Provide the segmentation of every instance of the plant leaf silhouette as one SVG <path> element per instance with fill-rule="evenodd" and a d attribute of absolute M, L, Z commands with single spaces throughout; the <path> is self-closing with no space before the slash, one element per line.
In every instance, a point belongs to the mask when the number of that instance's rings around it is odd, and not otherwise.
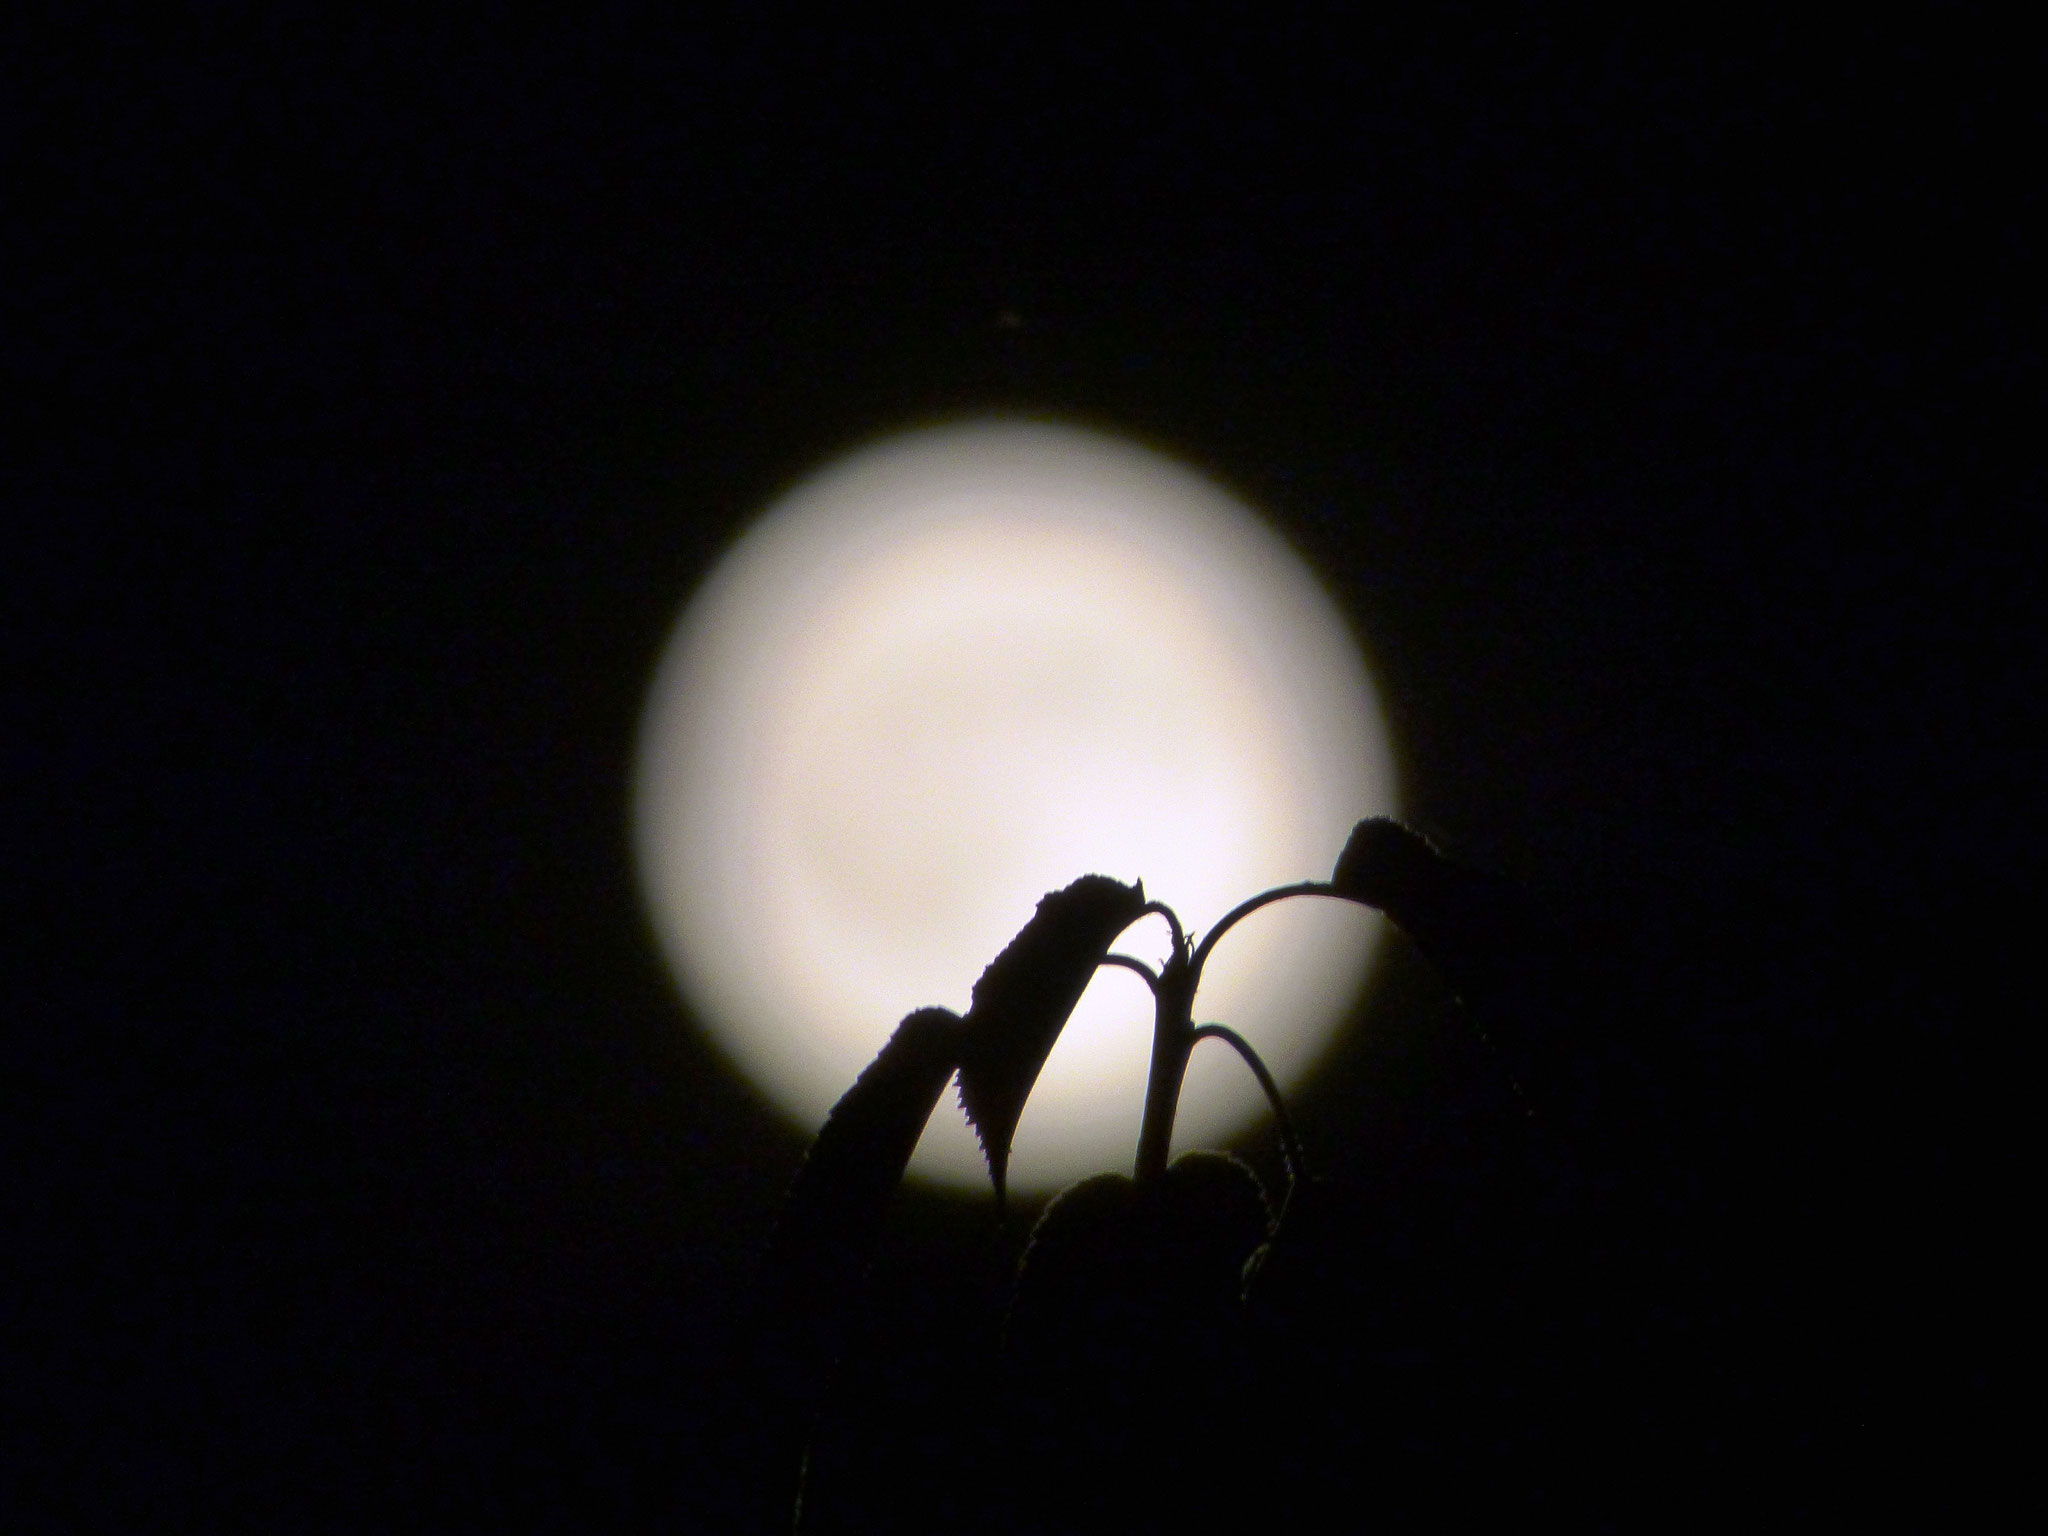
<path fill-rule="evenodd" d="M 808 1152 L 786 1198 L 771 1246 L 771 1262 L 847 1263 L 878 1221 L 944 1088 L 958 1066 L 966 1026 L 956 1013 L 937 1007 L 915 1010 L 900 1023 L 890 1040 L 835 1105 Z"/>
<path fill-rule="evenodd" d="M 1413 886 L 1419 872 L 1441 857 L 1427 840 L 1388 817 L 1373 817 L 1356 823 L 1336 863 L 1331 883 L 1338 895 L 1383 909 L 1404 890 Z"/>
<path fill-rule="evenodd" d="M 1142 914 L 1146 901 L 1142 882 L 1126 885 L 1105 876 L 1089 874 L 1042 898 L 1035 914 L 974 985 L 959 1076 L 961 1103 L 986 1155 L 999 1203 L 1005 1199 L 1007 1166 L 1014 1132 L 1028 1096 L 1060 1032 L 1117 935 Z"/>
<path fill-rule="evenodd" d="M 1379 908 L 1412 938 L 1467 1004 L 1484 1010 L 1509 999 L 1523 1000 L 1533 987 L 1547 983 L 1565 945 L 1533 901 L 1510 881 L 1447 858 L 1422 837 L 1388 818 L 1371 818 L 1354 827 L 1331 880 L 1335 893 Z"/>
<path fill-rule="evenodd" d="M 1509 880 L 1445 857 L 1423 837 L 1385 817 L 1358 822 L 1338 860 L 1331 884 L 1335 893 L 1380 909 L 1407 934 L 1464 1003 L 1481 1030 L 1503 1052 L 1515 1076 L 1540 1103 L 1581 1113 L 1589 1086 L 1581 1080 L 1597 1027 L 1579 947 L 1526 892 Z"/>
<path fill-rule="evenodd" d="M 834 1107 L 810 1148 L 784 1202 L 760 1277 L 757 1324 L 761 1344 L 765 1451 L 779 1463 L 768 1476 L 780 1489 L 789 1487 L 825 1382 L 836 1361 L 886 1207 L 938 1099 L 959 1064 L 965 1023 L 948 1009 L 925 1008 L 906 1016 L 882 1050 Z"/>

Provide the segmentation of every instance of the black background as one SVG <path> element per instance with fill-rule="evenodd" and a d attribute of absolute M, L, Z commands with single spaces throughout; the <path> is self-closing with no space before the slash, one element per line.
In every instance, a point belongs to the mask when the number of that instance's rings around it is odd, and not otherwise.
<path fill-rule="evenodd" d="M 1997 1396 L 1993 1061 L 2026 1005 L 1983 1001 L 2032 862 L 2022 741 L 2036 692 L 2016 630 L 2035 495 L 2009 440 L 2040 408 L 2028 226 L 2040 137 L 2015 44 L 1954 17 L 1907 35 L 1583 35 L 1467 17 L 1426 38 L 1324 17 L 1243 26 L 1181 15 L 1124 36 L 1010 7 L 907 33 L 799 19 L 720 25 L 620 12 L 569 24 L 380 22 L 286 7 L 252 18 L 90 23 L 10 49 L 16 169 L 7 220 L 9 950 L 10 1502 L 108 1526 L 685 1527 L 719 1518 L 722 1340 L 802 1143 L 693 1037 L 638 912 L 623 819 L 633 727 L 666 628 L 707 564 L 781 486 L 872 433 L 989 410 L 1023 410 L 1130 433 L 1204 467 L 1267 509 L 1355 619 L 1390 705 L 1410 817 L 1462 857 L 1511 873 L 1598 934 L 1653 994 L 1639 1052 L 1680 1148 L 1663 1180 L 1666 1315 L 1726 1446 L 1715 1475 L 1817 1504 L 1981 1474 Z M 941 1288 L 986 1231 L 983 1207 L 911 1196 L 887 1267 L 897 1284 Z M 1302 1111 L 1327 1159 L 1361 1155 L 1375 1069 L 1370 1018 Z M 1436 1005 L 1400 963 L 1373 1016 Z"/>

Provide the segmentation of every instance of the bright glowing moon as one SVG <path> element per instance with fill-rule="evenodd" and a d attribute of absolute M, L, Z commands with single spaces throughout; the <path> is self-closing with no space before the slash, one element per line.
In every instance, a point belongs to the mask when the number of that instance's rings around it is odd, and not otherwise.
<path fill-rule="evenodd" d="M 1244 505 L 1192 471 L 1133 445 L 1072 429 L 995 422 L 910 433 L 833 463 L 786 495 L 731 550 L 687 608 L 662 661 L 643 719 L 634 812 L 637 855 L 655 927 L 692 1008 L 739 1070 L 807 1129 L 815 1128 L 907 1011 L 932 1003 L 965 1011 L 972 984 L 1049 891 L 1086 872 L 1140 879 L 1199 933 L 1242 898 L 1274 884 L 1326 877 L 1356 820 L 1396 810 L 1388 747 L 1374 690 L 1347 624 L 1300 560 Z M 1233 1025 L 1257 1046 L 1284 1087 L 1304 1076 L 1355 999 L 1379 921 L 1350 903 L 1299 901 L 1262 911 L 1218 945 L 1195 1014 Z M 1009 1181 L 1028 1192 L 1131 1163 L 1141 1117 L 1152 1008 L 1140 978 L 1114 969 L 1098 973 L 1034 1091 L 1017 1133 Z M 1265 1112 L 1256 1084 L 1230 1051 L 1208 1044 L 1195 1052 L 1175 1145 L 1218 1144 Z M 918 1147 L 911 1172 L 948 1184 L 985 1182 L 981 1156 L 950 1092 Z M 1164 924 L 1149 918 L 1117 945 L 1155 962 L 1165 954 Z"/>

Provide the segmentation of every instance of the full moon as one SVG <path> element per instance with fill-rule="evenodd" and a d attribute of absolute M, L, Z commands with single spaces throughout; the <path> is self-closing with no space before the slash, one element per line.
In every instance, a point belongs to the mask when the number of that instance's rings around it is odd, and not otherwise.
<path fill-rule="evenodd" d="M 1075 428 L 997 421 L 910 432 L 827 464 L 764 511 L 691 598 L 664 653 L 643 715 L 632 812 L 636 854 L 652 922 L 689 1007 L 733 1066 L 806 1131 L 813 1130 L 909 1010 L 934 1003 L 965 1012 L 973 983 L 1049 892 L 1088 872 L 1139 880 L 1198 934 L 1242 899 L 1272 885 L 1326 877 L 1356 820 L 1398 809 L 1382 714 L 1357 639 L 1303 561 L 1244 503 L 1191 469 L 1137 445 Z M 1261 910 L 1217 946 L 1194 1015 L 1233 1026 L 1257 1047 L 1284 1088 L 1305 1078 L 1354 1004 L 1377 939 L 1379 918 L 1349 903 L 1299 900 Z M 1136 1147 L 1150 1046 L 1151 1000 L 1139 976 L 1099 971 L 1050 1057 L 1018 1128 L 1008 1179 L 1018 1192 L 1044 1192 L 1101 1169 L 1128 1169 Z M 1254 1079 L 1224 1046 L 1197 1049 L 1176 1123 L 1176 1148 L 1227 1142 L 1267 1111 Z M 911 1162 L 912 1176 L 951 1186 L 987 1184 L 979 1148 L 949 1092 Z M 1136 924 L 1115 947 L 1157 964 L 1168 948 L 1163 921 Z"/>

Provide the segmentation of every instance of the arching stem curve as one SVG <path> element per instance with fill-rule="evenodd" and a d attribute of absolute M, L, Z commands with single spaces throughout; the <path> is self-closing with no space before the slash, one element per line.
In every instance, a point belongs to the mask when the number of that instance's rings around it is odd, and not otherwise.
<path fill-rule="evenodd" d="M 1300 1139 L 1276 1082 L 1254 1048 L 1237 1032 L 1221 1024 L 1213 1022 L 1194 1028 L 1190 1043 L 1207 1038 L 1221 1039 L 1234 1048 L 1256 1077 L 1275 1115 L 1282 1145 L 1283 1158 L 1288 1176 L 1290 1197 L 1296 1184 L 1306 1176 L 1306 1163 Z"/>

